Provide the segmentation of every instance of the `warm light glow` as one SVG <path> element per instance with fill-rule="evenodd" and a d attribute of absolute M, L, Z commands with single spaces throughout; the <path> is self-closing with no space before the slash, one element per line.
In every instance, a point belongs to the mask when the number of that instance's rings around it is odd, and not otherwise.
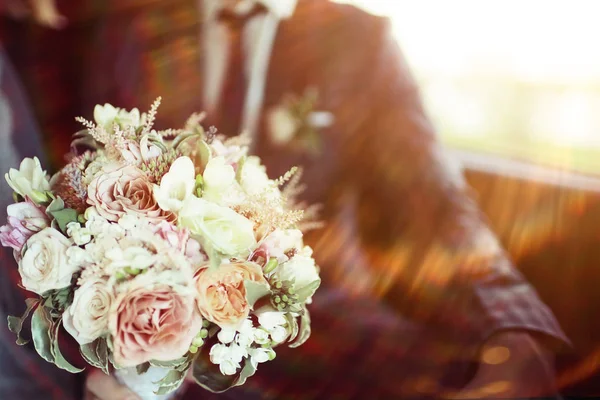
<path fill-rule="evenodd" d="M 450 144 L 480 151 L 493 151 L 538 162 L 556 164 L 556 160 L 572 160 L 568 166 L 558 161 L 559 166 L 593 172 L 600 171 L 599 157 L 589 155 L 589 149 L 600 149 L 600 49 L 596 44 L 600 29 L 597 19 L 600 14 L 600 0 L 453 0 L 338 0 L 347 3 L 353 3 L 377 14 L 389 17 L 395 34 L 409 62 L 420 81 L 427 106 L 444 140 Z M 572 153 L 586 149 L 586 154 Z"/>

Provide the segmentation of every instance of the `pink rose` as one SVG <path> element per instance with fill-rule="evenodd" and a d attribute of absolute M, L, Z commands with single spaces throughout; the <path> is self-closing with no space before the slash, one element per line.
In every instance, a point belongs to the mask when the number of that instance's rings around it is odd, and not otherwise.
<path fill-rule="evenodd" d="M 36 233 L 49 226 L 49 219 L 43 210 L 29 200 L 27 201 L 9 205 L 7 208 L 8 219 L 8 224 L 4 226 L 0 227 L 0 242 L 3 246 L 15 249 L 15 254 L 19 254 L 27 240 Z"/>
<path fill-rule="evenodd" d="M 244 263 L 224 264 L 215 269 L 207 268 L 202 269 L 197 275 L 196 284 L 198 295 L 197 299 L 198 307 L 203 317 L 223 328 L 236 328 L 249 316 L 250 306 L 247 301 L 244 280 L 267 284 L 259 265 L 250 262 Z"/>
<path fill-rule="evenodd" d="M 117 364 L 122 367 L 132 367 L 151 360 L 168 361 L 183 357 L 187 352 L 194 338 L 202 327 L 202 319 L 195 306 L 194 296 L 181 294 L 170 285 L 153 285 L 148 287 L 139 287 L 120 295 L 116 300 L 109 316 L 109 328 L 113 338 L 114 357 Z"/>
<path fill-rule="evenodd" d="M 164 211 L 160 208 L 154 198 L 151 184 L 144 172 L 134 166 L 129 165 L 100 173 L 90 184 L 88 188 L 88 204 L 94 206 L 100 215 L 110 221 L 115 222 L 125 214 L 138 215 L 143 216 L 155 222 L 166 221 L 173 222 L 176 218 L 175 214 Z"/>

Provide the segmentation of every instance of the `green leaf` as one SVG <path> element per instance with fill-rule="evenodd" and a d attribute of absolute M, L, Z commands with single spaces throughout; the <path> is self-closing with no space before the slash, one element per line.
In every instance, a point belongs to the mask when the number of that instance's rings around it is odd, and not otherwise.
<path fill-rule="evenodd" d="M 44 307 L 40 305 L 33 314 L 31 322 L 32 336 L 35 348 L 39 355 L 45 360 L 52 363 L 54 362 L 54 356 L 52 352 L 51 332 L 52 324 L 48 310 Z"/>
<path fill-rule="evenodd" d="M 16 334 L 17 338 L 16 343 L 19 345 L 26 345 L 29 341 L 22 338 L 20 335 L 24 322 L 28 317 L 30 313 L 35 306 L 39 304 L 40 300 L 38 299 L 26 299 L 25 303 L 27 307 L 24 313 L 21 317 L 8 316 L 8 327 L 11 332 Z"/>
<path fill-rule="evenodd" d="M 80 346 L 80 353 L 86 362 L 92 366 L 97 368 L 102 369 L 103 365 L 101 361 L 96 352 L 96 349 L 100 341 L 105 339 L 98 339 L 91 343 L 85 344 Z"/>
<path fill-rule="evenodd" d="M 109 363 L 110 359 L 109 354 L 109 347 L 106 339 L 99 339 L 98 344 L 95 349 L 96 355 L 100 363 L 100 368 L 105 374 L 109 375 Z"/>
<path fill-rule="evenodd" d="M 139 376 L 147 372 L 150 367 L 150 363 L 147 362 L 136 366 L 136 370 Z"/>
<path fill-rule="evenodd" d="M 162 368 L 176 368 L 184 364 L 189 362 L 189 360 L 186 356 L 181 358 L 169 361 L 164 361 L 150 360 L 149 362 L 151 366 Z"/>
<path fill-rule="evenodd" d="M 54 362 L 56 366 L 62 369 L 72 373 L 78 373 L 84 370 L 77 368 L 67 361 L 62 354 L 59 347 L 59 333 L 62 320 L 60 320 L 53 326 L 54 332 L 51 338 L 53 343 L 52 344 L 51 351 L 53 355 L 55 360 Z"/>
<path fill-rule="evenodd" d="M 263 283 L 247 280 L 244 281 L 244 286 L 246 290 L 246 298 L 248 303 L 250 307 L 253 307 L 256 302 L 260 299 L 271 294 L 270 287 L 266 282 L 261 282 Z"/>
<path fill-rule="evenodd" d="M 55 219 L 60 229 L 64 233 L 66 233 L 66 227 L 69 223 L 74 222 L 78 222 L 78 215 L 75 209 L 66 208 L 61 210 L 49 212 L 51 216 Z"/>
<path fill-rule="evenodd" d="M 306 342 L 310 336 L 311 332 L 311 322 L 310 315 L 308 311 L 305 307 L 300 317 L 299 335 L 294 342 L 289 345 L 290 348 L 296 348 L 300 346 Z"/>
<path fill-rule="evenodd" d="M 60 197 L 56 197 L 48 206 L 46 209 L 46 213 L 49 214 L 62 210 L 65 208 L 64 202 Z"/>
<path fill-rule="evenodd" d="M 305 303 L 308 298 L 314 295 L 314 294 L 319 287 L 321 283 L 321 279 L 318 279 L 303 287 L 297 290 L 298 299 L 297 302 L 301 303 Z"/>
<path fill-rule="evenodd" d="M 186 371 L 170 370 L 166 375 L 166 376 L 159 381 L 154 383 L 160 386 L 154 393 L 158 395 L 162 395 L 170 393 L 176 390 L 180 387 L 184 380 L 186 375 Z"/>
<path fill-rule="evenodd" d="M 240 386 L 244 384 L 248 378 L 254 375 L 256 371 L 256 369 L 249 360 L 250 359 L 246 359 L 245 363 L 238 378 L 235 382 L 234 386 Z"/>

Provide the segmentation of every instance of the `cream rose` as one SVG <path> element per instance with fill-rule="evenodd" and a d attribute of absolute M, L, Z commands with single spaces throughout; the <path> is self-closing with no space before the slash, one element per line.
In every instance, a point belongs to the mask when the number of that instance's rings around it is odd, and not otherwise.
<path fill-rule="evenodd" d="M 122 367 L 132 367 L 152 360 L 167 361 L 179 358 L 186 354 L 194 338 L 202 327 L 202 319 L 196 308 L 194 294 L 182 292 L 170 285 L 163 284 L 153 285 L 135 285 L 125 292 L 119 295 L 113 304 L 109 317 L 109 328 L 113 341 L 115 362 Z"/>
<path fill-rule="evenodd" d="M 153 196 L 151 184 L 144 173 L 134 166 L 129 165 L 105 171 L 94 178 L 88 187 L 88 204 L 95 207 L 99 214 L 109 221 L 116 222 L 125 214 L 142 215 L 152 221 L 159 222 L 163 220 L 174 221 L 177 217 L 172 213 L 163 211 L 158 205 Z"/>
<path fill-rule="evenodd" d="M 224 264 L 214 269 L 204 268 L 196 276 L 196 287 L 198 291 L 197 302 L 199 310 L 205 318 L 225 329 L 237 329 L 249 315 L 250 307 L 246 298 L 245 280 L 267 284 L 259 265 L 252 263 L 234 263 L 232 264 Z"/>
<path fill-rule="evenodd" d="M 202 244 L 210 246 L 213 249 L 225 255 L 240 255 L 247 254 L 255 246 L 256 242 L 253 229 L 253 223 L 243 216 L 228 208 L 195 197 L 191 197 L 184 206 L 179 215 L 179 224 L 189 229 L 193 236 L 200 236 Z"/>
<path fill-rule="evenodd" d="M 26 158 L 21 162 L 19 170 L 12 168 L 4 175 L 7 182 L 14 192 L 22 196 L 31 198 L 34 202 L 39 203 L 48 200 L 45 192 L 50 190 L 50 186 L 46 172 L 42 170 L 38 157 Z"/>
<path fill-rule="evenodd" d="M 80 266 L 69 262 L 67 255 L 67 251 L 71 246 L 71 242 L 57 230 L 53 228 L 46 228 L 41 231 L 30 238 L 25 245 L 23 256 L 19 264 L 19 272 L 21 276 L 23 286 L 28 290 L 40 294 L 55 289 L 60 289 L 70 285 L 73 274 L 79 270 Z"/>
<path fill-rule="evenodd" d="M 63 315 L 63 324 L 68 333 L 72 335 L 79 344 L 85 344 L 90 343 L 108 332 L 108 316 L 114 297 L 112 291 L 105 281 L 95 278 L 85 281 L 74 293 L 73 302 L 65 311 Z"/>

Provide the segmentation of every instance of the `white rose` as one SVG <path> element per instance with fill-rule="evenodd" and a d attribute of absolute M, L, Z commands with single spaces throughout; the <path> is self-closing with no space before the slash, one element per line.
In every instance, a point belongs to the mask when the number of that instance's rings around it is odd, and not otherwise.
<path fill-rule="evenodd" d="M 28 290 L 38 294 L 42 294 L 50 290 L 64 288 L 71 284 L 72 275 L 81 267 L 79 265 L 70 263 L 67 255 L 67 251 L 71 246 L 71 242 L 57 230 L 52 228 L 46 228 L 34 235 L 27 242 L 23 257 L 19 263 L 19 272 L 21 276 L 23 286 Z"/>
<path fill-rule="evenodd" d="M 90 343 L 107 332 L 108 328 L 108 312 L 114 299 L 113 294 L 106 282 L 99 279 L 89 279 L 82 284 L 74 293 L 73 302 L 65 311 L 63 315 L 63 323 L 66 330 L 80 345 Z"/>
<path fill-rule="evenodd" d="M 220 156 L 211 159 L 208 163 L 203 174 L 204 185 L 202 197 L 207 200 L 222 205 L 230 205 L 239 204 L 241 201 L 239 188 L 235 179 L 235 172 L 232 166 L 226 163 L 225 157 Z"/>
<path fill-rule="evenodd" d="M 195 168 L 192 160 L 188 157 L 180 157 L 172 164 L 168 173 L 163 176 L 160 185 L 154 185 L 153 190 L 154 197 L 160 208 L 166 211 L 179 212 L 183 206 L 184 203 L 193 193 L 195 185 Z"/>
<path fill-rule="evenodd" d="M 192 234 L 198 236 L 203 239 L 205 245 L 209 245 L 215 250 L 226 255 L 242 255 L 247 253 L 255 246 L 256 242 L 253 229 L 253 223 L 243 216 L 228 208 L 192 196 L 186 203 L 179 215 L 179 224 L 184 227 L 188 228 Z"/>
<path fill-rule="evenodd" d="M 268 253 L 270 257 L 275 257 L 281 262 L 287 261 L 289 259 L 285 254 L 285 252 L 291 249 L 301 250 L 303 246 L 303 235 L 301 231 L 296 229 L 282 230 L 277 229 L 267 236 L 264 240 L 262 246 Z"/>
<path fill-rule="evenodd" d="M 311 285 L 311 289 L 307 297 L 310 298 L 314 293 L 320 284 L 321 280 L 320 279 L 315 261 L 312 257 L 312 250 L 307 246 L 296 255 L 288 261 L 281 264 L 275 271 L 277 278 L 283 281 L 294 281 L 294 288 L 297 292 Z"/>
<path fill-rule="evenodd" d="M 42 170 L 38 157 L 32 158 L 26 158 L 21 162 L 19 170 L 11 168 L 5 176 L 6 181 L 15 192 L 23 197 L 30 197 L 34 202 L 39 203 L 48 200 L 45 192 L 50 190 L 50 186 L 46 172 Z"/>

